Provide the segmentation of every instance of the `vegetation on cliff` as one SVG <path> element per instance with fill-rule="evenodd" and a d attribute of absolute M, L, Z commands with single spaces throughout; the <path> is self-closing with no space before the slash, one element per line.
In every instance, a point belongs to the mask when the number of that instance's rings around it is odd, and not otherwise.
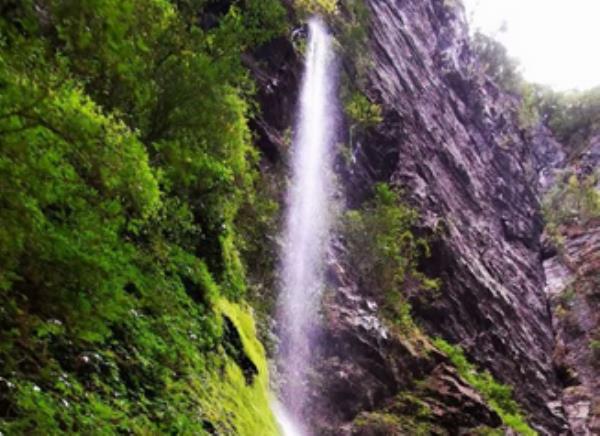
<path fill-rule="evenodd" d="M 500 383 L 494 379 L 492 375 L 488 372 L 483 372 L 476 370 L 475 366 L 468 361 L 463 351 L 459 346 L 453 345 L 439 338 L 433 341 L 437 348 L 445 353 L 454 365 L 462 377 L 482 395 L 490 406 L 501 418 L 504 424 L 516 431 L 520 434 L 526 436 L 537 435 L 537 432 L 532 429 L 526 422 L 519 404 L 514 400 L 511 387 Z"/>
<path fill-rule="evenodd" d="M 413 326 L 408 299 L 409 290 L 414 288 L 435 289 L 438 285 L 437 281 L 429 278 L 418 271 L 417 265 L 421 257 L 428 254 L 428 246 L 426 240 L 416 235 L 413 230 L 418 217 L 417 212 L 401 202 L 400 193 L 386 184 L 379 184 L 374 187 L 374 196 L 359 209 L 348 211 L 345 216 L 343 232 L 348 249 L 348 261 L 356 272 L 362 287 L 380 300 L 384 318 L 401 328 L 407 329 Z"/>
<path fill-rule="evenodd" d="M 240 301 L 245 294 L 245 252 L 252 253 L 253 222 L 261 222 L 260 195 L 255 189 L 257 152 L 253 149 L 247 119 L 251 113 L 252 83 L 241 63 L 241 53 L 284 31 L 284 10 L 276 0 L 236 1 L 226 7 L 209 1 L 62 0 L 45 2 L 9 1 L 0 6 L 0 323 L 0 430 L 6 434 L 84 434 L 148 433 L 199 434 L 209 431 L 254 434 L 259 425 L 263 434 L 277 431 L 266 402 L 266 370 L 262 349 L 256 342 L 247 309 L 224 300 Z"/>
<path fill-rule="evenodd" d="M 421 343 L 420 347 L 426 350 L 429 343 L 448 356 L 462 378 L 482 395 L 486 402 L 500 417 L 505 425 L 524 435 L 533 435 L 537 434 L 526 422 L 519 404 L 514 400 L 511 387 L 497 382 L 489 372 L 478 371 L 466 358 L 462 349 L 441 339 L 432 340 L 423 334 L 412 318 L 409 297 L 413 291 L 430 292 L 439 288 L 439 281 L 426 276 L 418 270 L 419 261 L 429 253 L 427 240 L 415 234 L 414 227 L 418 221 L 418 212 L 402 203 L 400 193 L 384 183 L 374 186 L 374 196 L 359 209 L 348 211 L 345 216 L 343 232 L 348 249 L 347 261 L 357 273 L 361 288 L 369 291 L 380 303 L 382 317 L 395 332 L 411 342 Z M 414 390 L 412 399 L 418 407 L 400 411 L 388 411 L 359 415 L 355 422 L 358 427 L 381 428 L 396 435 L 402 429 L 410 428 L 414 434 L 428 434 L 431 423 L 427 415 L 429 406 L 419 399 L 420 391 Z M 418 423 L 418 412 L 425 417 Z"/>
<path fill-rule="evenodd" d="M 274 260 L 263 239 L 273 229 L 277 206 L 270 191 L 272 182 L 260 177 L 248 122 L 254 111 L 253 83 L 241 60 L 243 54 L 285 31 L 285 12 L 279 0 L 237 0 L 225 2 L 206 0 L 50 0 L 45 2 L 8 0 L 0 4 L 0 337 L 0 434 L 276 434 L 278 430 L 268 406 L 268 377 L 264 349 L 258 340 L 248 299 L 261 311 L 270 311 L 272 291 L 248 291 L 248 275 L 254 287 L 274 288 Z M 383 318 L 395 333 L 429 342 L 411 317 L 409 292 L 438 289 L 439 283 L 418 272 L 419 261 L 429 253 L 426 241 L 416 233 L 419 214 L 403 202 L 399 191 L 384 183 L 373 187 L 373 197 L 344 215 L 342 233 L 361 286 L 377 297 Z M 480 35 L 473 42 L 488 74 L 508 90 L 523 97 L 520 117 L 524 129 L 542 119 L 575 154 L 600 124 L 598 89 L 585 94 L 559 95 L 523 82 L 504 48 Z M 344 62 L 342 98 L 350 131 L 350 148 L 384 120 L 383 109 L 367 97 L 367 74 L 371 64 L 367 42 L 368 11 L 363 1 L 297 0 L 292 3 L 300 17 L 316 11 L 326 15 L 335 30 Z M 600 218 L 600 200 L 597 177 L 567 177 L 546 197 L 545 208 L 550 231 L 572 223 L 586 223 Z M 459 348 L 440 340 L 433 342 L 508 425 L 523 434 L 533 434 L 509 388 L 474 367 Z M 417 394 L 402 393 L 396 409 L 358 414 L 357 423 L 383 429 L 429 430 L 430 411 Z M 589 343 L 598 354 L 598 340 Z"/>
<path fill-rule="evenodd" d="M 574 174 L 567 173 L 563 175 L 546 195 L 543 202 L 543 208 L 547 232 L 560 246 L 565 228 L 572 226 L 586 227 L 600 218 L 600 191 L 597 187 L 599 174 L 594 174 L 581 178 Z"/>

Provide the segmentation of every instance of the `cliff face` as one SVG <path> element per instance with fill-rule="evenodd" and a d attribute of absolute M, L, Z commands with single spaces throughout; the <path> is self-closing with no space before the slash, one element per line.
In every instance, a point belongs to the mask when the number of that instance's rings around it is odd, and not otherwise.
<path fill-rule="evenodd" d="M 422 265 L 427 272 L 442 279 L 443 286 L 439 298 L 424 302 L 416 297 L 412 303 L 417 316 L 428 332 L 461 344 L 474 360 L 504 382 L 513 385 L 518 399 L 530 413 L 535 427 L 550 434 L 558 434 L 565 429 L 558 394 L 558 385 L 552 360 L 553 336 L 550 315 L 544 293 L 544 275 L 540 259 L 539 240 L 543 225 L 538 211 L 537 182 L 532 149 L 518 125 L 518 104 L 481 73 L 469 47 L 464 21 L 459 9 L 441 1 L 419 2 L 372 1 L 372 43 L 375 65 L 372 72 L 370 93 L 385 107 L 385 120 L 373 137 L 365 140 L 357 174 L 350 183 L 358 187 L 382 176 L 405 186 L 424 217 L 423 225 L 426 231 L 439 234 L 433 245 L 433 256 Z M 387 162 L 388 174 L 378 174 L 370 170 L 377 158 Z"/>
<path fill-rule="evenodd" d="M 541 245 L 543 222 L 540 211 L 541 194 L 554 182 L 553 169 L 565 163 L 565 151 L 544 127 L 524 128 L 519 123 L 520 99 L 505 92 L 484 73 L 470 45 L 462 7 L 451 0 L 369 0 L 371 67 L 364 93 L 383 108 L 383 123 L 352 140 L 353 163 L 339 162 L 338 171 L 348 205 L 360 204 L 376 182 L 388 182 L 402 187 L 410 202 L 421 214 L 418 232 L 430 237 L 432 256 L 422 261 L 419 269 L 442 282 L 441 290 L 431 295 L 411 293 L 412 314 L 426 335 L 407 338 L 390 330 L 380 318 L 377 296 L 360 286 L 360 279 L 344 261 L 344 241 L 336 241 L 328 270 L 329 291 L 323 305 L 322 335 L 315 341 L 313 394 L 306 412 L 317 434 L 419 434 L 419 406 L 428 408 L 428 430 L 438 434 L 459 434 L 483 427 L 500 427 L 500 418 L 456 371 L 445 356 L 434 348 L 428 337 L 440 337 L 461 345 L 472 362 L 512 388 L 531 425 L 543 435 L 569 434 L 577 408 L 566 403 L 568 421 L 562 399 L 565 377 L 560 358 L 555 363 L 558 331 L 558 348 L 579 348 L 552 315 L 544 268 L 550 283 L 556 268 Z M 279 160 L 285 150 L 284 131 L 289 125 L 293 105 L 288 92 L 297 88 L 297 78 L 287 66 L 299 62 L 289 44 L 282 42 L 276 51 L 289 57 L 283 62 L 255 63 L 255 76 L 259 78 L 263 113 L 258 122 L 261 143 L 269 159 Z M 371 423 L 372 412 L 413 417 L 404 422 Z M 581 318 L 597 326 L 597 310 L 574 303 L 582 311 Z M 579 377 L 591 386 L 596 373 L 586 366 Z M 566 247 L 576 258 L 580 252 L 576 236 Z M 585 243 L 590 252 L 597 251 L 597 237 L 592 236 Z M 594 408 L 589 387 L 583 408 Z M 582 341 L 588 341 L 593 327 L 587 326 Z M 589 355 L 568 357 L 589 361 Z"/>
<path fill-rule="evenodd" d="M 575 435 L 590 435 L 600 433 L 600 400 L 598 396 L 600 389 L 600 283 L 600 224 L 597 219 L 587 220 L 579 216 L 576 221 L 560 226 L 561 241 L 554 243 L 555 249 L 545 250 L 544 266 L 546 277 L 546 291 L 553 313 L 553 325 L 556 335 L 554 358 L 563 382 L 562 396 L 566 415 Z M 559 158 L 544 167 L 544 181 L 551 181 L 550 187 L 556 186 L 566 174 L 576 175 L 580 180 L 594 174 L 600 165 L 600 136 L 595 132 L 582 142 L 576 153 L 567 153 L 560 148 Z"/>

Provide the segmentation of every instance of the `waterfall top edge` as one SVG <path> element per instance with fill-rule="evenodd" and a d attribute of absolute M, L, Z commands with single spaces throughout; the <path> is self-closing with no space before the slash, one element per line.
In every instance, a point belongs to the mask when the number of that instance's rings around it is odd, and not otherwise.
<path fill-rule="evenodd" d="M 325 22 L 321 16 L 319 15 L 312 15 L 307 21 L 308 26 L 312 30 L 315 28 L 317 28 L 328 35 L 328 28 Z"/>

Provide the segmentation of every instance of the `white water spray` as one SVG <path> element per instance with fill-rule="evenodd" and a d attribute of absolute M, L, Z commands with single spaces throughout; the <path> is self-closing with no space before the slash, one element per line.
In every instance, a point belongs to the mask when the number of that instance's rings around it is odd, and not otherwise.
<path fill-rule="evenodd" d="M 280 406 L 273 408 L 286 436 L 295 436 L 308 433 L 302 426 L 302 417 L 307 398 L 307 377 L 310 366 L 311 338 L 314 334 L 323 286 L 323 273 L 330 226 L 329 210 L 331 206 L 331 160 L 330 153 L 335 137 L 335 119 L 333 59 L 332 40 L 320 19 L 312 19 L 309 24 L 309 36 L 299 110 L 293 147 L 292 166 L 292 177 L 288 192 L 288 204 L 281 269 L 282 283 L 278 317 L 280 326 L 281 342 L 278 360 L 282 384 L 280 396 Z"/>

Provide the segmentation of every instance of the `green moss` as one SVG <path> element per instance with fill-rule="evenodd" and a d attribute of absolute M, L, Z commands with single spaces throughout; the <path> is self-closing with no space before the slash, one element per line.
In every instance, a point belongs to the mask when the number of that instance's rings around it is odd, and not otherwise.
<path fill-rule="evenodd" d="M 191 322 L 183 323 L 173 318 L 166 318 L 163 323 L 141 314 L 134 314 L 123 327 L 122 338 L 111 347 L 105 348 L 95 347 L 94 351 L 81 351 L 78 357 L 73 357 L 85 370 L 66 370 L 56 359 L 46 360 L 43 372 L 35 376 L 35 383 L 28 380 L 32 375 L 18 375 L 0 379 L 8 388 L 8 398 L 5 391 L 3 398 L 11 402 L 16 416 L 9 419 L 0 420 L 0 430 L 7 434 L 32 434 L 57 435 L 66 432 L 92 434 L 116 434 L 125 429 L 137 434 L 204 434 L 207 429 L 216 429 L 222 434 L 253 435 L 257 434 L 274 435 L 279 433 L 269 406 L 268 373 L 264 350 L 257 339 L 251 312 L 223 299 L 217 299 L 215 316 L 219 318 L 224 315 L 231 320 L 241 338 L 244 353 L 259 370 L 250 382 L 232 357 L 222 351 L 211 353 L 198 353 L 198 343 L 202 329 L 193 319 L 198 313 L 187 313 Z M 45 338 L 61 334 L 57 329 L 48 328 L 42 333 Z"/>
<path fill-rule="evenodd" d="M 396 400 L 403 402 L 402 410 L 398 410 L 398 404 L 389 410 L 373 412 L 363 412 L 354 420 L 354 424 L 357 429 L 365 431 L 368 434 L 395 435 L 404 435 L 408 434 L 416 436 L 426 436 L 432 434 L 433 426 L 429 420 L 429 409 L 417 399 L 412 397 L 401 400 Z"/>
<path fill-rule="evenodd" d="M 240 306 L 221 299 L 217 304 L 218 309 L 231 320 L 239 332 L 245 352 L 257 368 L 258 372 L 251 385 L 247 385 L 246 380 L 240 368 L 228 359 L 222 372 L 212 374 L 209 388 L 201 402 L 203 413 L 222 433 L 232 432 L 239 435 L 278 435 L 279 431 L 269 405 L 269 393 L 268 370 L 264 349 L 256 336 L 256 332 L 253 318 L 248 309 L 244 309 Z"/>
<path fill-rule="evenodd" d="M 423 401 L 413 392 L 400 392 L 394 399 L 393 404 L 389 409 L 402 415 L 410 416 L 418 420 L 429 420 L 432 416 L 429 406 Z"/>
<path fill-rule="evenodd" d="M 475 366 L 468 361 L 462 349 L 458 346 L 452 345 L 440 338 L 434 339 L 434 344 L 437 348 L 445 353 L 457 369 L 460 375 L 471 385 L 480 392 L 489 405 L 501 418 L 505 425 L 506 425 L 523 435 L 537 435 L 537 432 L 528 425 L 518 403 L 513 399 L 512 388 L 496 381 L 489 372 L 480 372 L 476 370 Z"/>
<path fill-rule="evenodd" d="M 504 436 L 505 434 L 505 430 L 503 429 L 497 429 L 484 426 L 481 426 L 471 430 L 471 434 L 475 436 Z"/>
<path fill-rule="evenodd" d="M 385 434 L 394 435 L 399 433 L 401 421 L 397 416 L 388 413 L 370 412 L 362 412 L 354 421 L 355 426 L 359 429 L 367 429 L 371 432 L 377 434 Z"/>

